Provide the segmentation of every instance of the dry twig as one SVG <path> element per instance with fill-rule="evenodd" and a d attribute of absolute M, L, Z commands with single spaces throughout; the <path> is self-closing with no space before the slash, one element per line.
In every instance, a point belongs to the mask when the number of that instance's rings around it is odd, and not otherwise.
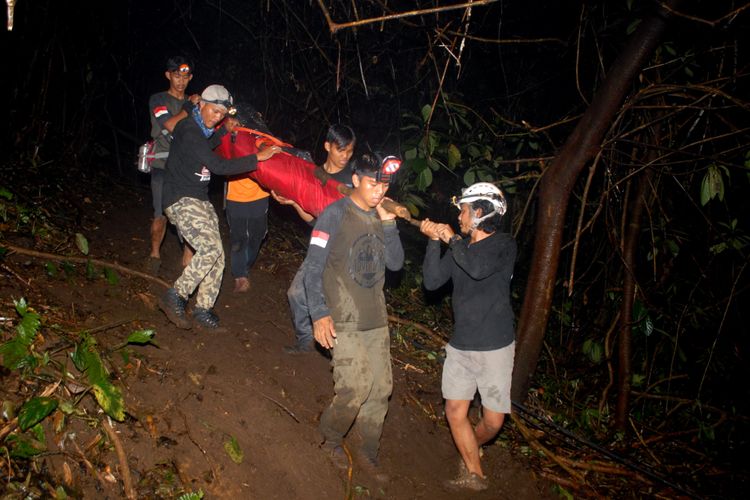
<path fill-rule="evenodd" d="M 129 500 L 133 500 L 137 498 L 135 490 L 134 490 L 130 471 L 126 455 L 121 441 L 112 427 L 107 418 L 102 420 L 102 426 L 114 446 L 120 465 L 124 488 L 126 496 Z"/>
<path fill-rule="evenodd" d="M 137 276 L 161 285 L 168 289 L 171 285 L 161 279 L 140 271 L 134 270 L 119 264 L 92 258 L 85 257 L 67 256 L 37 251 L 20 247 L 3 242 L 3 246 L 14 252 L 21 254 L 44 259 L 65 262 L 65 261 L 86 264 L 90 262 L 97 265 L 110 268 L 131 275 Z"/>

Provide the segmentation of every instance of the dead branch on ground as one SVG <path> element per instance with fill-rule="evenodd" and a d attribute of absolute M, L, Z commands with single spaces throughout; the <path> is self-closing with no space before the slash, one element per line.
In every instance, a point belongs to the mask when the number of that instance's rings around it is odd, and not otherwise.
<path fill-rule="evenodd" d="M 121 441 L 112 427 L 107 418 L 102 419 L 102 427 L 107 434 L 115 449 L 119 462 L 123 481 L 123 485 L 126 496 L 129 500 L 133 500 L 137 498 L 137 496 L 133 486 L 131 475 L 126 455 Z"/>
<path fill-rule="evenodd" d="M 86 257 L 66 256 L 38 251 L 12 245 L 7 243 L 1 245 L 13 252 L 34 257 L 62 262 L 74 262 L 83 264 L 92 263 L 103 267 L 107 267 L 124 273 L 142 278 L 158 284 L 168 289 L 172 285 L 161 279 L 140 271 L 134 270 L 119 264 L 98 259 Z"/>

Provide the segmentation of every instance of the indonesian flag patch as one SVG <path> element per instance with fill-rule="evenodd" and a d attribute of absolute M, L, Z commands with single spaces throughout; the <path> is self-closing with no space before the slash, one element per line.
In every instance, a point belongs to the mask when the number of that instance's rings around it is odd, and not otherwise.
<path fill-rule="evenodd" d="M 169 112 L 166 106 L 159 106 L 155 108 L 154 108 L 153 112 L 155 117 L 158 118 L 164 115 L 169 113 Z"/>
<path fill-rule="evenodd" d="M 314 230 L 311 237 L 310 244 L 312 245 L 316 245 L 322 248 L 326 248 L 329 238 L 329 234 L 318 230 Z"/>

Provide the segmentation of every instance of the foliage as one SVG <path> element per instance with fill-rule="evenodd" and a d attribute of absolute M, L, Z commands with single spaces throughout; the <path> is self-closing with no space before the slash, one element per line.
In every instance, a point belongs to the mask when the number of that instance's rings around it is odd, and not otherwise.
<path fill-rule="evenodd" d="M 14 370 L 30 385 L 35 380 L 43 379 L 61 380 L 67 383 L 78 383 L 76 376 L 66 369 L 65 357 L 69 357 L 75 366 L 85 377 L 87 384 L 79 397 L 69 401 L 59 389 L 57 397 L 47 391 L 56 389 L 60 384 L 52 384 L 45 389 L 45 395 L 30 394 L 21 402 L 17 417 L 19 432 L 10 433 L 0 443 L 0 449 L 4 448 L 11 457 L 19 459 L 28 459 L 46 451 L 43 425 L 58 410 L 66 415 L 81 416 L 86 414 L 76 409 L 86 393 L 92 392 L 98 405 L 106 414 L 119 421 L 125 419 L 125 409 L 121 390 L 111 382 L 102 352 L 91 334 L 84 332 L 79 335 L 76 341 L 68 344 L 69 350 L 47 350 L 43 344 L 42 317 L 30 308 L 24 298 L 14 301 L 16 312 L 20 319 L 16 327 L 14 336 L 0 346 L 0 352 L 3 356 L 3 367 Z M 131 344 L 139 345 L 154 344 L 154 330 L 134 330 L 114 351 Z M 61 432 L 65 421 L 61 418 L 56 425 L 55 432 Z M 4 418 L 12 417 L 12 410 L 6 411 L 4 403 Z"/>

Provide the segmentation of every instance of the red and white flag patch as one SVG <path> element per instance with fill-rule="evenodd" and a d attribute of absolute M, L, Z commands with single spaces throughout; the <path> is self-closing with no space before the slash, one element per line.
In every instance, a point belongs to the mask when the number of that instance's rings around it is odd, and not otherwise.
<path fill-rule="evenodd" d="M 153 112 L 155 117 L 158 118 L 164 115 L 169 113 L 169 112 L 166 106 L 159 106 L 155 108 L 154 108 Z"/>
<path fill-rule="evenodd" d="M 311 237 L 310 244 L 318 246 L 322 248 L 326 248 L 329 238 L 329 234 L 318 230 L 314 230 Z"/>

